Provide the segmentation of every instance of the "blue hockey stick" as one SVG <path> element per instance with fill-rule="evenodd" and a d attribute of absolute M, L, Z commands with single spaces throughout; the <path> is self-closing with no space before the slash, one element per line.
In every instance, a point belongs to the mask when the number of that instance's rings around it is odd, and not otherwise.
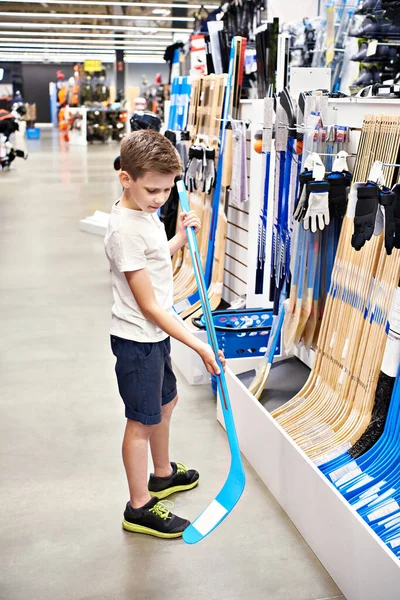
<path fill-rule="evenodd" d="M 199 542 L 218 526 L 228 515 L 239 501 L 245 486 L 245 475 L 240 452 L 225 375 L 218 356 L 218 345 L 206 286 L 201 264 L 201 260 L 197 244 L 196 237 L 192 228 L 188 228 L 187 233 L 190 251 L 204 315 L 209 342 L 215 354 L 216 360 L 220 369 L 220 373 L 217 377 L 217 383 L 231 454 L 231 460 L 230 471 L 223 487 L 216 497 L 205 510 L 183 533 L 183 538 L 186 543 L 191 544 Z M 184 183 L 181 179 L 177 184 L 181 207 L 184 212 L 190 212 L 188 197 Z"/>

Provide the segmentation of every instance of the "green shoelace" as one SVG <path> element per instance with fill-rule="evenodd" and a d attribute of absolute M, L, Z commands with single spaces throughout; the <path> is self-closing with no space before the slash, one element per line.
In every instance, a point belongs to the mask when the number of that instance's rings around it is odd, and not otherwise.
<path fill-rule="evenodd" d="M 187 467 L 183 464 L 178 462 L 176 463 L 177 467 L 177 473 L 187 473 L 188 471 Z"/>
<path fill-rule="evenodd" d="M 153 508 L 148 511 L 151 512 L 160 518 L 164 520 L 170 519 L 172 518 L 169 508 L 173 508 L 174 504 L 172 502 L 168 501 L 158 501 Z"/>

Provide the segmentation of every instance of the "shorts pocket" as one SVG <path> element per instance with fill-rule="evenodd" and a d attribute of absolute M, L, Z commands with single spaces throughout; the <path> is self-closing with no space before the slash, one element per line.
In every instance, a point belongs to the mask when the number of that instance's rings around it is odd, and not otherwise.
<path fill-rule="evenodd" d="M 141 359 L 146 360 L 150 358 L 152 356 L 156 349 L 157 345 L 156 343 L 139 343 L 137 344 L 138 356 L 139 360 Z"/>
<path fill-rule="evenodd" d="M 111 348 L 114 355 L 116 358 L 118 355 L 118 338 L 114 337 L 116 336 L 111 336 L 110 338 Z"/>

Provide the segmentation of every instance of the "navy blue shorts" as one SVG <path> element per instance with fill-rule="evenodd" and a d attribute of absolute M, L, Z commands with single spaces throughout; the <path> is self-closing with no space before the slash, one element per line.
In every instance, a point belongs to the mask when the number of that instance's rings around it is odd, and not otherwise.
<path fill-rule="evenodd" d="M 116 372 L 120 394 L 124 402 L 126 418 L 140 422 L 145 425 L 151 425 L 160 423 L 162 419 L 162 406 L 167 404 L 175 398 L 177 394 L 176 379 L 172 369 L 170 353 L 170 337 L 158 343 L 140 343 L 111 335 L 111 345 L 113 353 L 116 357 Z"/>

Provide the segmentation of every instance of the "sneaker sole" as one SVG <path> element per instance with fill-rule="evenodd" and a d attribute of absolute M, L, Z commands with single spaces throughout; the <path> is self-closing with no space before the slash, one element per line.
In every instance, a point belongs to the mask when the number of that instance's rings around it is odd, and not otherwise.
<path fill-rule="evenodd" d="M 168 539 L 172 539 L 182 537 L 183 532 L 173 533 L 170 534 L 161 532 L 142 526 L 133 524 L 124 520 L 122 524 L 124 530 L 135 533 L 139 533 L 149 535 L 160 538 Z"/>
<path fill-rule="evenodd" d="M 198 485 L 199 481 L 199 479 L 197 479 L 194 483 L 184 486 L 177 486 L 169 488 L 156 492 L 151 491 L 149 492 L 152 497 L 156 497 L 160 500 L 164 499 L 169 496 L 175 493 L 180 492 L 187 491 L 192 489 Z"/>

